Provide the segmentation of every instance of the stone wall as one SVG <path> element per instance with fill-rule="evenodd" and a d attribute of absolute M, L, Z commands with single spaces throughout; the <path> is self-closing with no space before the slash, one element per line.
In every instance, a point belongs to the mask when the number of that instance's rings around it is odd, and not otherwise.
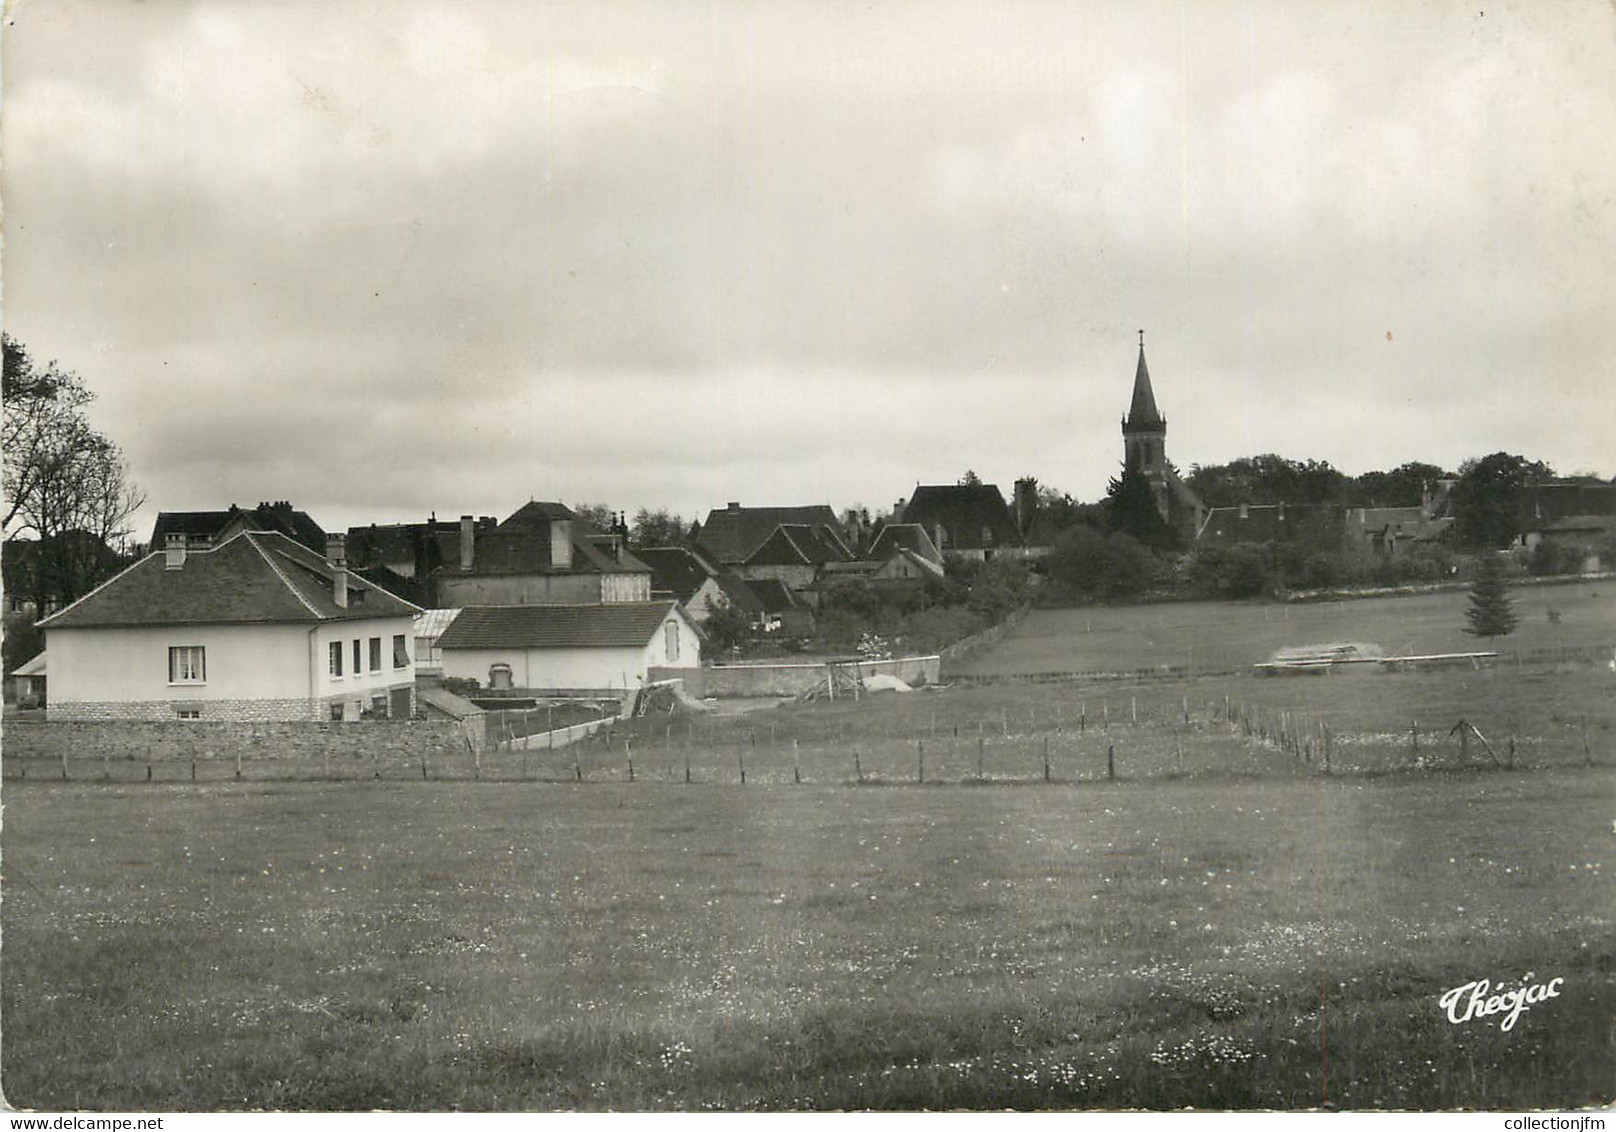
<path fill-rule="evenodd" d="M 1012 612 L 1001 622 L 980 633 L 964 638 L 941 651 L 942 664 L 951 665 L 961 661 L 995 644 L 1026 617 L 1030 608 L 1024 606 Z"/>
<path fill-rule="evenodd" d="M 686 693 L 696 698 L 729 698 L 791 696 L 825 685 L 831 666 L 822 662 L 714 666 L 698 669 L 651 669 L 647 678 L 652 681 L 674 678 L 683 679 Z M 935 683 L 939 677 L 940 659 L 936 656 L 837 664 L 843 670 L 856 669 L 860 678 L 881 674 L 893 675 L 912 685 Z"/>
<path fill-rule="evenodd" d="M 53 722 L 133 721 L 158 722 L 232 722 L 255 723 L 282 722 L 325 722 L 330 720 L 332 703 L 348 705 L 351 714 L 358 709 L 352 706 L 357 702 L 368 705 L 374 697 L 390 698 L 397 688 L 382 687 L 351 693 L 313 698 L 239 699 L 173 699 L 141 701 L 73 701 L 48 703 L 47 718 Z M 196 719 L 181 720 L 178 714 L 181 710 L 198 712 Z M 411 715 L 415 711 L 414 687 L 411 683 Z"/>
<path fill-rule="evenodd" d="M 6 721 L 3 752 L 7 760 L 19 758 L 132 760 L 137 761 L 265 759 L 311 760 L 338 759 L 397 761 L 468 755 L 464 725 L 451 719 L 412 721 L 320 722 L 94 721 Z"/>

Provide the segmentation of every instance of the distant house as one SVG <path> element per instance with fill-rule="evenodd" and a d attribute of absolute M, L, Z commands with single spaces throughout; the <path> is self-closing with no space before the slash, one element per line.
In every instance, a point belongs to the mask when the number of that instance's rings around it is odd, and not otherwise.
<path fill-rule="evenodd" d="M 1452 516 L 1433 516 L 1425 506 L 1383 508 L 1369 507 L 1348 508 L 1344 514 L 1348 534 L 1365 540 L 1373 551 L 1380 555 L 1391 556 L 1417 545 L 1439 542 L 1451 536 L 1455 520 Z"/>
<path fill-rule="evenodd" d="M 46 705 L 47 700 L 46 668 L 47 662 L 46 652 L 41 652 L 18 667 L 9 677 L 13 682 L 16 703 L 20 708 L 33 709 Z"/>
<path fill-rule="evenodd" d="M 730 600 L 715 568 L 694 551 L 681 547 L 641 548 L 634 555 L 651 569 L 651 600 L 674 599 L 692 620 L 698 623 L 705 621 L 717 604 Z"/>
<path fill-rule="evenodd" d="M 1253 503 L 1207 509 L 1197 535 L 1198 544 L 1204 546 L 1229 546 L 1239 543 L 1268 543 L 1289 541 L 1305 530 L 1308 523 L 1319 516 L 1319 508 L 1313 505 L 1261 504 Z"/>
<path fill-rule="evenodd" d="M 166 545 L 39 624 L 46 638 L 51 684 L 48 714 L 51 719 L 190 719 L 232 721 L 333 720 L 412 715 L 415 672 L 410 650 L 415 606 L 354 578 L 347 568 L 343 535 L 332 536 L 325 557 L 280 532 L 243 531 L 205 549 L 192 549 L 184 530 L 167 534 Z"/>
<path fill-rule="evenodd" d="M 601 532 L 560 503 L 531 502 L 494 528 L 462 515 L 455 557 L 444 561 L 431 575 L 435 607 L 466 607 L 486 605 L 588 604 L 650 601 L 651 569 L 627 550 L 625 531 Z"/>
<path fill-rule="evenodd" d="M 845 539 L 834 511 L 828 504 L 780 507 L 744 507 L 738 502 L 730 502 L 725 509 L 710 511 L 705 521 L 693 527 L 693 544 L 708 560 L 720 567 L 739 568 L 783 525 L 811 527 L 843 544 L 843 558 L 850 559 L 854 556 L 845 549 Z"/>
<path fill-rule="evenodd" d="M 924 527 L 918 524 L 894 523 L 883 527 L 873 540 L 867 554 L 856 561 L 826 564 L 825 575 L 832 578 L 855 577 L 870 581 L 916 584 L 945 577 L 945 569 L 942 556 Z"/>
<path fill-rule="evenodd" d="M 943 558 L 988 560 L 1000 555 L 1022 557 L 1017 529 L 1002 494 L 996 485 L 988 484 L 918 485 L 913 495 L 898 513 L 897 519 L 900 524 L 923 526 Z"/>
<path fill-rule="evenodd" d="M 797 591 L 803 591 L 814 585 L 828 564 L 850 561 L 853 556 L 831 526 L 823 524 L 780 524 L 735 570 L 748 582 L 766 579 L 784 582 Z"/>
<path fill-rule="evenodd" d="M 464 608 L 438 639 L 445 678 L 473 679 L 486 688 L 575 693 L 631 692 L 645 684 L 649 668 L 691 668 L 700 666 L 702 638 L 692 621 L 671 601 L 623 602 L 586 605 L 534 605 Z"/>
<path fill-rule="evenodd" d="M 5 541 L 0 554 L 6 614 L 25 616 L 31 621 L 56 610 L 128 565 L 128 558 L 114 550 L 92 532 L 74 529 L 43 539 L 12 538 Z"/>
<path fill-rule="evenodd" d="M 1522 534 L 1522 545 L 1535 550 L 1540 544 L 1576 550 L 1582 554 L 1577 568 L 1584 572 L 1595 572 L 1605 568 L 1604 554 L 1616 544 L 1616 515 L 1571 515 L 1545 522 L 1536 522 Z"/>
<path fill-rule="evenodd" d="M 745 583 L 760 605 L 764 629 L 767 634 L 795 638 L 812 637 L 816 624 L 813 609 L 785 582 L 775 579 L 752 579 Z"/>
<path fill-rule="evenodd" d="M 227 510 L 159 512 L 148 547 L 153 551 L 165 548 L 171 534 L 184 534 L 188 549 L 198 550 L 221 544 L 242 531 L 278 532 L 299 543 L 318 555 L 325 552 L 327 534 L 306 512 L 294 509 L 289 501 L 259 502 L 255 508 L 248 510 L 232 504 Z"/>

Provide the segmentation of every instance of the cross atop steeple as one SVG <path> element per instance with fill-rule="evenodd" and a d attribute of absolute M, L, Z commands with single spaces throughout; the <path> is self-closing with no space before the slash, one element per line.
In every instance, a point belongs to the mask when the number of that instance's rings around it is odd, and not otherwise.
<path fill-rule="evenodd" d="M 1144 331 L 1141 327 L 1138 331 L 1140 341 L 1139 342 L 1140 347 L 1142 352 L 1143 346 Z"/>

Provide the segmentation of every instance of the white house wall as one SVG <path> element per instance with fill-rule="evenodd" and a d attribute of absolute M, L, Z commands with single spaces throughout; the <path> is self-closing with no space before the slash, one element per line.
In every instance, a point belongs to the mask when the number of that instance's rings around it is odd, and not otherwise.
<path fill-rule="evenodd" d="M 330 700 L 365 704 L 396 687 L 414 686 L 413 664 L 398 669 L 392 665 L 392 636 L 401 632 L 413 653 L 412 619 L 401 617 L 310 625 L 223 624 L 118 628 L 46 628 L 46 639 L 51 661 L 50 716 L 63 719 L 174 719 L 180 710 L 198 710 L 202 719 L 328 719 Z M 200 683 L 169 683 L 169 647 L 200 646 L 205 649 L 205 680 Z M 344 642 L 344 678 L 336 681 L 327 674 L 329 641 Z M 368 641 L 373 635 L 382 639 L 382 671 L 368 672 Z M 367 672 L 352 676 L 352 640 L 358 637 Z"/>
<path fill-rule="evenodd" d="M 701 639 L 686 618 L 670 613 L 645 646 L 640 648 L 442 649 L 444 677 L 475 679 L 482 688 L 490 687 L 490 671 L 495 664 L 509 665 L 515 688 L 570 690 L 638 689 L 644 682 L 648 667 L 699 667 Z M 678 643 L 676 656 L 668 650 L 668 625 L 674 625 Z"/>

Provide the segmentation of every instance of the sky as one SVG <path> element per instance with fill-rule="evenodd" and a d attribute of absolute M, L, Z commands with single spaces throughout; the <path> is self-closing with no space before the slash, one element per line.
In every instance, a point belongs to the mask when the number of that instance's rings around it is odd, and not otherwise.
<path fill-rule="evenodd" d="M 37 357 L 58 359 L 98 393 L 93 420 L 122 446 L 147 496 L 137 536 L 163 511 L 289 499 L 328 528 L 471 513 L 504 516 L 531 498 L 670 509 L 690 519 L 727 503 L 889 507 L 918 483 L 953 483 L 969 468 L 1006 491 L 1025 474 L 1085 501 L 1100 498 L 1119 460 L 1141 327 L 1171 459 L 1183 470 L 1265 452 L 1327 461 L 1351 474 L 1419 459 L 1448 466 L 1502 448 L 1572 471 L 1616 472 L 1616 12 L 1604 0 L 1123 3 L 580 3 L 12 0 L 0 40 L 4 327 Z"/>

